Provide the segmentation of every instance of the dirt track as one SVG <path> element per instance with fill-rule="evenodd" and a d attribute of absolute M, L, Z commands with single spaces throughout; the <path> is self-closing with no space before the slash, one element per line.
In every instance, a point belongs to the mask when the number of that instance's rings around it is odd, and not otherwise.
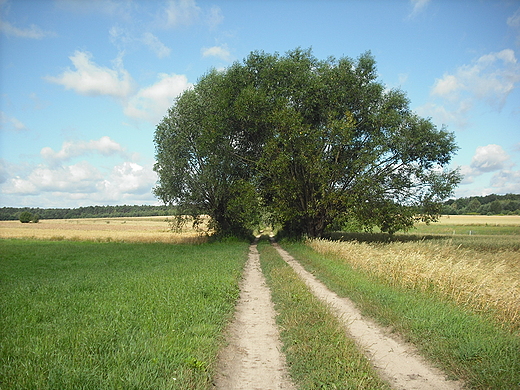
<path fill-rule="evenodd" d="M 250 248 L 248 261 L 245 267 L 241 288 L 240 298 L 236 308 L 235 317 L 228 330 L 228 346 L 220 353 L 218 374 L 215 380 L 215 388 L 221 390 L 254 390 L 295 389 L 288 376 L 285 366 L 285 358 L 281 351 L 281 345 L 278 329 L 275 322 L 275 313 L 270 293 L 260 268 L 259 256 L 255 242 Z"/>
<path fill-rule="evenodd" d="M 234 320 L 229 329 L 228 346 L 221 352 L 219 371 L 215 384 L 217 390 L 296 389 L 288 378 L 275 321 L 275 314 L 269 291 L 261 272 L 256 244 L 252 244 L 241 287 L 241 294 Z M 339 297 L 308 272 L 291 256 L 274 242 L 275 247 L 283 258 L 305 282 L 310 289 L 317 297 L 330 306 L 336 315 L 344 322 L 346 331 L 360 346 L 380 374 L 394 389 L 405 390 L 456 390 L 462 388 L 462 383 L 446 380 L 445 376 L 422 359 L 413 346 L 392 338 L 374 323 L 362 317 L 359 311 L 350 300 Z"/>

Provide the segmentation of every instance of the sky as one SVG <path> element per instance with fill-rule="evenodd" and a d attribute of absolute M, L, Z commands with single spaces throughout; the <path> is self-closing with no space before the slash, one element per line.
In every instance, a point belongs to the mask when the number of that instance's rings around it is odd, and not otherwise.
<path fill-rule="evenodd" d="M 455 197 L 463 197 L 520 192 L 520 0 L 446 0 L 212 0 L 0 0 L 0 207 L 70 208 L 93 205 L 160 204 L 151 191 L 158 179 L 153 170 L 155 158 L 154 130 L 178 95 L 193 85 L 212 68 L 223 69 L 257 50 L 283 54 L 298 47 L 310 49 L 318 59 L 349 57 L 354 59 L 369 50 L 376 60 L 379 78 L 388 88 L 400 88 L 407 94 L 412 110 L 454 133 L 459 149 L 452 161 L 451 168 L 459 167 L 464 179 L 455 192 Z"/>

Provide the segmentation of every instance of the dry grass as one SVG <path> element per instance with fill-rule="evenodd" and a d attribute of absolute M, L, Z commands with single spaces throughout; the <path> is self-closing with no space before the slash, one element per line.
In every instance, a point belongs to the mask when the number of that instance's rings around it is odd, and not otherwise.
<path fill-rule="evenodd" d="M 512 325 L 516 329 L 520 328 L 520 257 L 518 252 L 506 250 L 492 253 L 465 249 L 447 243 L 431 242 L 395 242 L 384 244 L 373 244 L 354 242 L 344 242 L 321 240 L 309 240 L 308 244 L 317 252 L 336 255 L 356 269 L 360 269 L 392 285 L 436 293 L 453 300 L 459 304 L 479 312 L 492 313 L 499 322 Z"/>
<path fill-rule="evenodd" d="M 134 217 L 132 218 L 98 218 L 58 220 L 42 220 L 38 223 L 23 224 L 18 221 L 0 221 L 0 238 L 24 238 L 48 240 L 104 241 L 139 242 L 190 243 L 203 243 L 207 238 L 191 228 L 186 228 L 182 231 L 173 233 L 170 229 L 167 217 Z"/>

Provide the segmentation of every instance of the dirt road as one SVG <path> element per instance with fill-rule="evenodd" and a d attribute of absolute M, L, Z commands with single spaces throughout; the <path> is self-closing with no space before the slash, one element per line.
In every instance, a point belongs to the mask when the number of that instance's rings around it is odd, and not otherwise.
<path fill-rule="evenodd" d="M 250 248 L 248 261 L 245 267 L 241 288 L 241 294 L 236 308 L 235 317 L 228 330 L 228 346 L 221 351 L 219 358 L 219 365 L 218 374 L 215 380 L 215 388 L 219 390 L 265 390 L 284 389 L 291 390 L 295 389 L 288 376 L 285 365 L 285 358 L 281 351 L 281 345 L 278 329 L 275 322 L 275 313 L 271 298 L 270 292 L 260 268 L 259 256 L 255 242 Z"/>
<path fill-rule="evenodd" d="M 291 256 L 277 244 L 272 243 L 284 260 L 288 263 L 303 280 L 314 294 L 316 296 L 331 307 L 335 313 L 344 323 L 349 336 L 353 338 L 363 350 L 379 373 L 394 389 L 405 390 L 457 390 L 462 388 L 461 383 L 447 380 L 444 375 L 421 358 L 414 347 L 390 337 L 376 324 L 362 317 L 359 311 L 349 299 L 339 297 L 307 271 Z"/>
<path fill-rule="evenodd" d="M 216 390 L 253 390 L 296 389 L 287 373 L 284 356 L 281 352 L 281 345 L 275 319 L 275 313 L 270 294 L 260 267 L 258 250 L 255 243 L 250 246 L 249 258 L 244 271 L 240 298 L 237 306 L 234 320 L 228 329 L 228 346 L 221 351 L 215 386 Z M 462 383 L 447 380 L 444 375 L 421 358 L 414 347 L 389 336 L 376 324 L 362 317 L 359 311 L 349 299 L 339 297 L 308 272 L 291 256 L 277 244 L 273 244 L 282 257 L 304 281 L 313 293 L 331 308 L 344 323 L 348 335 L 354 339 L 363 350 L 383 379 L 387 381 L 392 388 L 400 390 L 458 390 L 462 388 Z"/>

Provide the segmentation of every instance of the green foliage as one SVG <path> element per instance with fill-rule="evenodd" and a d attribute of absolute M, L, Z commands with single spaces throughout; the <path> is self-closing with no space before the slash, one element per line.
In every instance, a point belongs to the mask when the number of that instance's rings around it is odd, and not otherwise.
<path fill-rule="evenodd" d="M 20 214 L 19 219 L 21 223 L 27 223 L 31 222 L 32 218 L 32 214 L 29 212 L 25 211 L 21 213 Z"/>
<path fill-rule="evenodd" d="M 3 240 L 0 258 L 0 381 L 2 389 L 193 389 L 205 390 L 211 387 L 211 376 L 222 340 L 222 332 L 232 315 L 239 292 L 238 284 L 249 245 L 243 242 L 192 245 L 54 242 L 19 240 Z"/>
<path fill-rule="evenodd" d="M 76 208 L 72 209 L 68 208 L 26 208 L 4 207 L 0 208 L 0 220 L 18 220 L 20 213 L 26 211 L 39 217 L 39 219 L 59 219 L 82 218 L 99 218 L 122 217 L 164 216 L 172 215 L 175 212 L 173 208 L 166 206 L 134 205 L 119 205 L 115 206 L 89 206 Z"/>
<path fill-rule="evenodd" d="M 466 198 L 451 199 L 443 203 L 442 214 L 449 215 L 480 214 L 481 215 L 495 215 L 499 214 L 512 215 L 520 215 L 520 194 L 512 194 L 500 195 L 493 194 L 485 196 L 478 196 Z"/>
<path fill-rule="evenodd" d="M 445 170 L 456 148 L 453 135 L 444 129 L 437 129 L 430 120 L 420 118 L 410 110 L 408 98 L 399 90 L 389 90 L 377 80 L 375 61 L 369 52 L 354 60 L 348 58 L 319 60 L 308 50 L 295 49 L 284 56 L 256 52 L 222 72 L 212 71 L 203 77 L 193 89 L 184 93 L 174 104 L 156 130 L 155 137 L 157 163 L 155 168 L 160 178 L 154 193 L 167 204 L 178 204 L 182 213 L 206 213 L 213 217 L 221 231 L 246 229 L 259 215 L 249 215 L 249 221 L 233 216 L 235 204 L 258 208 L 259 199 L 288 235 L 318 236 L 341 221 L 355 220 L 366 229 L 378 226 L 385 231 L 393 232 L 411 227 L 417 214 L 424 221 L 436 220 L 442 202 L 460 181 L 458 171 Z M 256 193 L 234 191 L 238 183 L 248 182 Z"/>

